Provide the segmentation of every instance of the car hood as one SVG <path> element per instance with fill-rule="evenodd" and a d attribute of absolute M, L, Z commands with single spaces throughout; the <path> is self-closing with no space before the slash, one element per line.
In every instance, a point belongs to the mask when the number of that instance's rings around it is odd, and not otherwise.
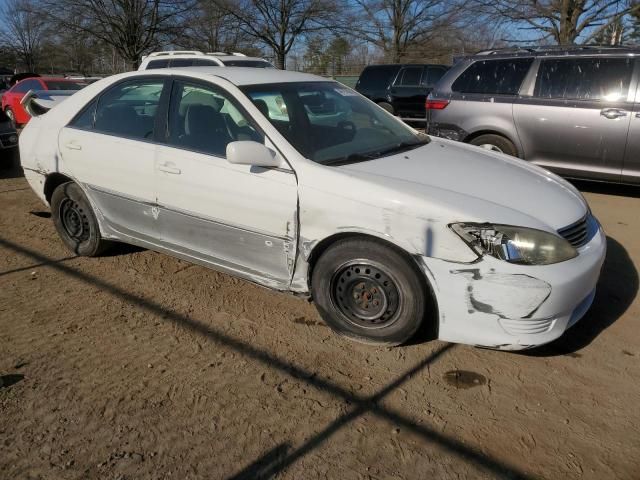
<path fill-rule="evenodd" d="M 449 219 L 453 221 L 474 221 L 516 224 L 541 228 L 547 226 L 555 230 L 565 227 L 582 218 L 589 211 L 583 196 L 570 184 L 556 175 L 522 160 L 457 142 L 433 138 L 429 144 L 413 150 L 387 157 L 337 167 L 342 171 L 403 194 L 421 198 L 427 205 L 435 201 L 455 212 L 468 213 L 467 218 Z"/>

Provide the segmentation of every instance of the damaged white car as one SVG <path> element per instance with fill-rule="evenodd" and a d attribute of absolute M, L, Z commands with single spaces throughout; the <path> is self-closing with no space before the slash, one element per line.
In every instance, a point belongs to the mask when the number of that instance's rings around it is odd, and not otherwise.
<path fill-rule="evenodd" d="M 271 288 L 313 298 L 324 320 L 335 330 L 352 339 L 395 346 L 406 341 L 427 321 L 441 340 L 505 349 L 523 349 L 552 341 L 582 317 L 591 304 L 605 254 L 606 237 L 581 194 L 565 180 L 526 162 L 482 149 L 420 134 L 360 95 L 333 81 L 310 75 L 272 70 L 200 68 L 136 72 L 113 76 L 90 85 L 28 124 L 20 138 L 21 159 L 30 186 L 51 208 L 54 223 L 64 243 L 77 254 L 96 256 L 112 241 L 133 243 L 236 275 Z"/>

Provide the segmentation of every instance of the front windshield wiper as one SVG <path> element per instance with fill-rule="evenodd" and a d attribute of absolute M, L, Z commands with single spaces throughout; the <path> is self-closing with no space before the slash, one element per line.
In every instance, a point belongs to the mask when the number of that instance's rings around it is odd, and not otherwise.
<path fill-rule="evenodd" d="M 370 160 L 377 157 L 376 156 L 376 152 L 371 153 L 355 153 L 344 156 L 326 160 L 320 162 L 324 165 L 341 165 L 360 162 Z"/>
<path fill-rule="evenodd" d="M 364 153 L 355 153 L 348 155 L 323 161 L 322 164 L 327 165 L 342 165 L 370 160 L 382 157 L 388 155 L 414 149 L 427 144 L 430 141 L 428 137 L 417 141 L 404 141 L 387 148 Z"/>
<path fill-rule="evenodd" d="M 429 143 L 429 138 L 417 141 L 409 141 L 401 142 L 388 148 L 380 150 L 376 152 L 379 157 L 391 154 L 398 153 L 414 149 Z"/>

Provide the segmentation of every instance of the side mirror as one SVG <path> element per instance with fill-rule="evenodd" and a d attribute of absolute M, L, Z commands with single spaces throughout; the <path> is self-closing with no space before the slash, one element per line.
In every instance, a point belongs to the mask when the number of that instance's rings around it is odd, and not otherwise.
<path fill-rule="evenodd" d="M 282 161 L 277 153 L 260 143 L 253 141 L 236 141 L 228 144 L 226 148 L 226 155 L 227 161 L 233 164 L 248 165 L 260 167 L 282 167 Z"/>

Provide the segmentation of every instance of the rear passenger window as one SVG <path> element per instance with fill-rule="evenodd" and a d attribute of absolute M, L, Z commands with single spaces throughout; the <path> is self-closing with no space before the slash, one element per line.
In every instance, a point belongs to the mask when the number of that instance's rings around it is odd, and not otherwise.
<path fill-rule="evenodd" d="M 194 60 L 192 59 L 172 59 L 170 63 L 170 68 L 177 67 L 186 67 L 193 66 Z"/>
<path fill-rule="evenodd" d="M 216 89 L 175 81 L 169 112 L 169 144 L 177 147 L 222 157 L 226 157 L 226 146 L 232 141 L 250 140 L 263 142 L 263 137 L 251 124 L 245 116 L 227 96 Z"/>
<path fill-rule="evenodd" d="M 419 86 L 422 74 L 422 67 L 410 67 L 402 70 L 399 75 L 394 85 L 405 86 Z"/>
<path fill-rule="evenodd" d="M 534 97 L 587 100 L 626 101 L 633 69 L 633 58 L 574 58 L 572 59 L 554 59 L 542 60 L 537 76 Z"/>
<path fill-rule="evenodd" d="M 192 66 L 219 66 L 217 65 L 219 64 L 212 60 L 204 59 L 193 59 L 192 62 Z"/>
<path fill-rule="evenodd" d="M 147 69 L 154 69 L 167 68 L 169 64 L 169 60 L 168 59 L 165 59 L 161 60 L 154 60 L 149 62 L 147 66 Z"/>
<path fill-rule="evenodd" d="M 489 60 L 477 61 L 468 67 L 455 81 L 452 86 L 453 92 L 467 93 L 490 94 L 517 95 L 524 79 L 533 61 L 533 58 L 514 58 L 516 59 L 498 60 Z"/>
<path fill-rule="evenodd" d="M 423 75 L 422 82 L 422 86 L 433 87 L 447 71 L 445 68 L 439 67 L 429 67 L 427 70 L 427 74 Z"/>
<path fill-rule="evenodd" d="M 109 90 L 100 97 L 95 114 L 94 131 L 135 139 L 153 139 L 155 118 L 163 88 L 164 82 L 160 80 L 140 80 L 123 83 Z"/>
<path fill-rule="evenodd" d="M 373 67 L 366 67 L 361 74 L 357 84 L 358 88 L 370 90 L 373 89 L 386 89 L 398 70 L 398 66 L 377 66 Z"/>

